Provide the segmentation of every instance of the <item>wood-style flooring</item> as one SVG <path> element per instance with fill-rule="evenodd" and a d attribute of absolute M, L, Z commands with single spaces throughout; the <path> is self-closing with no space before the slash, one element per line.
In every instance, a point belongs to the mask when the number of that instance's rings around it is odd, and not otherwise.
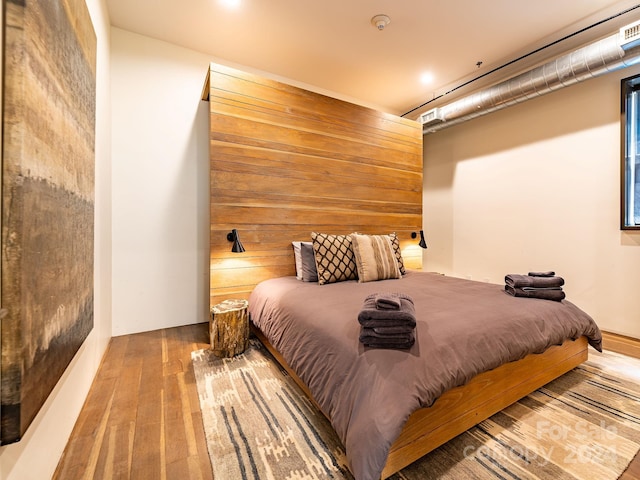
<path fill-rule="evenodd" d="M 213 479 L 203 428 L 194 375 L 190 363 L 190 352 L 208 346 L 208 324 L 192 325 L 112 338 L 82 410 L 53 478 L 57 480 L 80 479 Z M 637 455 L 620 480 L 640 480 L 640 455 Z"/>
<path fill-rule="evenodd" d="M 53 478 L 63 480 L 74 479 L 214 479 L 208 455 L 194 375 L 191 366 L 191 351 L 209 346 L 207 323 L 112 338 L 87 398 Z"/>

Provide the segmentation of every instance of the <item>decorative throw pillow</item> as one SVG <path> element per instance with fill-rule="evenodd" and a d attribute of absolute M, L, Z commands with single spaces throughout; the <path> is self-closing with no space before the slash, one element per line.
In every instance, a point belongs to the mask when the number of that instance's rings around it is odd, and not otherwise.
<path fill-rule="evenodd" d="M 296 277 L 299 281 L 303 279 L 303 274 L 302 259 L 301 246 L 302 242 L 298 242 L 294 241 L 292 244 L 294 252 L 294 256 L 296 269 Z"/>
<path fill-rule="evenodd" d="M 292 244 L 294 250 L 294 254 L 296 270 L 296 279 L 307 282 L 317 282 L 318 279 L 312 242 L 306 242 L 294 241 Z"/>
<path fill-rule="evenodd" d="M 402 275 L 406 274 L 406 270 L 404 265 L 403 258 L 401 252 L 400 243 L 396 233 L 392 231 L 392 233 L 388 235 L 391 241 L 391 242 L 400 272 Z"/>
<path fill-rule="evenodd" d="M 318 276 L 315 261 L 315 257 L 312 242 L 301 242 L 301 252 L 302 274 L 302 280 L 306 282 L 318 282 Z"/>
<path fill-rule="evenodd" d="M 319 284 L 335 283 L 342 281 L 357 279 L 357 269 L 349 235 L 334 235 L 312 232 L 311 235 Z"/>
<path fill-rule="evenodd" d="M 401 277 L 397 259 L 389 235 L 363 235 L 351 234 L 351 240 L 356 262 L 359 282 L 366 282 L 387 279 L 396 279 Z"/>

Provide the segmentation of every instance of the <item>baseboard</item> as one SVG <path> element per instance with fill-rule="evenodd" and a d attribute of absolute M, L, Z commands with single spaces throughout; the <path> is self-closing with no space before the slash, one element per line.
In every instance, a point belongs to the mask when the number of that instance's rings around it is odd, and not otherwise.
<path fill-rule="evenodd" d="M 602 331 L 603 341 L 603 349 L 623 354 L 637 358 L 640 358 L 640 339 L 604 331 Z"/>

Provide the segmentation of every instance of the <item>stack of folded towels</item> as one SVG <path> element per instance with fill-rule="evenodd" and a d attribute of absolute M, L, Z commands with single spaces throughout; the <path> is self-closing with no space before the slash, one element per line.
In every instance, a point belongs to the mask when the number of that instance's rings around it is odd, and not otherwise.
<path fill-rule="evenodd" d="M 369 295 L 365 300 L 362 308 L 358 315 L 358 320 L 361 326 L 360 342 L 369 347 L 396 349 L 408 349 L 414 344 L 416 323 L 414 302 L 410 296 L 400 293 L 379 293 Z"/>
<path fill-rule="evenodd" d="M 509 294 L 516 297 L 524 297 L 560 301 L 565 298 L 565 294 L 562 289 L 564 282 L 563 278 L 556 275 L 552 270 L 547 272 L 530 272 L 526 275 L 516 274 L 509 274 L 505 276 L 505 291 Z"/>

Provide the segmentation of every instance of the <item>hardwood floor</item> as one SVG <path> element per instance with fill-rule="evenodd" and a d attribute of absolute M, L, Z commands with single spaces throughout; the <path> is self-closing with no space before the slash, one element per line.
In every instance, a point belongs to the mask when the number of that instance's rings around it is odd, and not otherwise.
<path fill-rule="evenodd" d="M 77 479 L 212 479 L 213 475 L 207 451 L 195 381 L 190 358 L 191 351 L 209 346 L 207 323 L 112 338 L 87 399 L 53 477 L 60 480 Z"/>
<path fill-rule="evenodd" d="M 213 479 L 204 435 L 198 397 L 190 357 L 191 351 L 208 347 L 208 324 L 199 324 L 113 338 L 110 344 L 53 478 L 57 480 L 80 479 Z M 640 455 L 637 455 L 620 480 L 640 480 Z"/>

